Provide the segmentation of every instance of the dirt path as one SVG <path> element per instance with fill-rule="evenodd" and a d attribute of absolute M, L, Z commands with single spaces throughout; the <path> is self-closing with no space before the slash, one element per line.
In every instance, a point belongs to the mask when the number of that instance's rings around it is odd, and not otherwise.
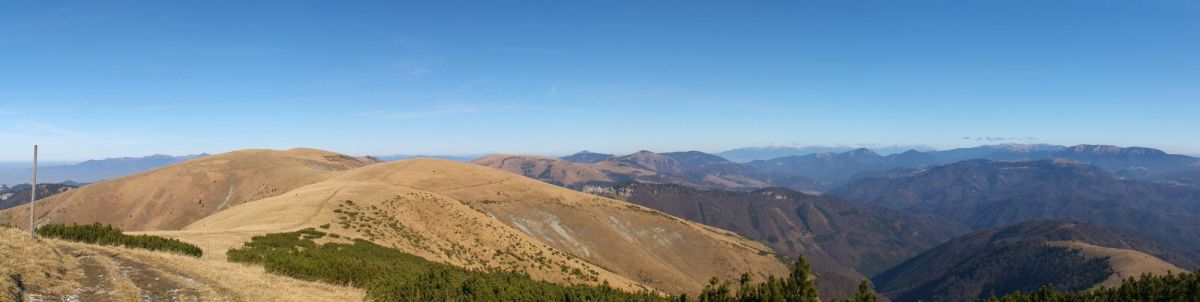
<path fill-rule="evenodd" d="M 80 288 L 76 292 L 75 299 L 66 299 L 81 301 L 225 301 L 230 299 L 222 297 L 220 290 L 197 281 L 194 277 L 162 270 L 148 264 L 107 249 L 60 245 L 56 247 L 61 252 L 74 256 L 81 264 Z"/>

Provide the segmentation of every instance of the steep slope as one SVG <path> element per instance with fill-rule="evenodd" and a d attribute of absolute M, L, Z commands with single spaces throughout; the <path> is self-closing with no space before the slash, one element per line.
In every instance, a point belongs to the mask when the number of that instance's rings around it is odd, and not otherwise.
<path fill-rule="evenodd" d="M 936 218 L 913 215 L 878 207 L 863 207 L 841 199 L 810 195 L 779 188 L 765 189 L 752 192 L 706 191 L 675 185 L 628 184 L 614 187 L 589 187 L 588 192 L 619 199 L 658 210 L 677 217 L 732 231 L 765 243 L 778 252 L 792 259 L 803 253 L 821 277 L 819 285 L 823 298 L 842 299 L 851 297 L 861 279 L 877 273 L 921 252 L 967 231 L 966 227 Z"/>
<path fill-rule="evenodd" d="M 181 231 L 158 233 L 202 245 L 208 254 L 219 254 L 256 234 L 315 227 L 346 237 L 363 238 L 432 260 L 471 268 L 525 271 L 537 279 L 566 283 L 598 284 L 604 282 L 623 289 L 651 288 L 670 293 L 698 292 L 712 275 L 734 280 L 740 272 L 751 272 L 760 277 L 770 274 L 783 275 L 785 268 L 766 246 L 722 230 L 693 223 L 632 204 L 568 190 L 511 173 L 479 166 L 432 159 L 412 159 L 365 167 L 273 197 L 225 210 L 192 224 Z"/>
<path fill-rule="evenodd" d="M 891 177 L 865 178 L 832 190 L 828 194 L 867 204 L 877 204 L 910 212 L 934 214 L 977 228 L 986 228 L 1039 219 L 1074 219 L 1104 225 L 1200 255 L 1200 189 L 1121 179 L 1104 170 L 1063 160 L 1048 160 L 1025 162 L 1002 162 L 975 160 L 936 167 Z"/>
<path fill-rule="evenodd" d="M 1069 221 L 1033 221 L 1006 227 L 975 232 L 942 244 L 875 277 L 873 281 L 880 292 L 896 301 L 966 301 L 985 298 L 992 294 L 1001 295 L 1018 290 L 1032 291 L 1046 284 L 1054 284 L 1058 290 L 1081 290 L 1109 282 L 1114 278 L 1142 272 L 1163 273 L 1167 271 L 1178 273 L 1187 271 L 1167 263 L 1159 258 L 1182 259 L 1181 255 L 1154 244 L 1130 237 L 1100 226 Z"/>
<path fill-rule="evenodd" d="M 472 162 L 476 164 L 519 174 L 556 185 L 578 188 L 588 184 L 597 183 L 608 183 L 620 181 L 627 181 L 641 173 L 651 173 L 647 171 L 630 168 L 625 168 L 617 170 L 610 167 L 577 163 L 558 159 L 521 155 L 505 155 L 501 154 L 483 157 Z"/>
<path fill-rule="evenodd" d="M 474 163 L 511 172 L 569 188 L 580 189 L 588 185 L 608 185 L 625 182 L 664 183 L 711 189 L 746 190 L 775 186 L 804 190 L 820 189 L 820 184 L 802 177 L 766 175 L 740 164 L 729 161 L 714 155 L 694 151 L 657 154 L 649 151 L 642 151 L 628 155 L 608 158 L 594 163 L 580 163 L 557 159 L 518 155 L 496 155 L 477 159 Z"/>
<path fill-rule="evenodd" d="M 0 187 L 0 210 L 1 210 L 29 203 L 32 191 L 30 184 L 22 184 L 11 188 L 5 187 Z M 79 187 L 76 183 L 56 183 L 44 184 L 38 184 L 37 196 L 38 200 L 41 200 L 57 194 L 66 192 Z"/>
<path fill-rule="evenodd" d="M 292 149 L 285 151 L 263 150 L 244 150 L 201 158 L 130 176 L 89 185 L 38 202 L 38 223 L 102 222 L 112 224 L 126 230 L 165 230 L 178 229 L 215 212 L 255 200 L 279 195 L 292 189 L 326 179 L 343 171 L 372 163 L 337 153 L 311 149 Z M 28 219 L 28 204 L 0 212 L 0 223 L 23 226 Z"/>

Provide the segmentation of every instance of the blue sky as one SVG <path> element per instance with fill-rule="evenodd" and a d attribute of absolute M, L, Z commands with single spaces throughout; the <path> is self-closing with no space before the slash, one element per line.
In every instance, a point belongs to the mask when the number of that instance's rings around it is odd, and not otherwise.
<path fill-rule="evenodd" d="M 307 146 L 354 154 L 472 154 L 494 152 L 554 154 L 586 150 L 610 152 L 697 150 L 712 151 L 755 145 L 871 145 L 920 144 L 943 148 L 1002 142 L 1071 144 L 1086 143 L 1151 146 L 1180 154 L 1200 152 L 1200 5 L 1192 1 L 713 1 L 516 1 L 399 3 L 279 1 L 80 1 L 0 1 L 0 141 L 0 161 L 28 158 L 27 144 L 41 143 L 45 158 L 62 160 Z M 1014 141 L 977 141 L 976 137 L 1022 138 Z"/>

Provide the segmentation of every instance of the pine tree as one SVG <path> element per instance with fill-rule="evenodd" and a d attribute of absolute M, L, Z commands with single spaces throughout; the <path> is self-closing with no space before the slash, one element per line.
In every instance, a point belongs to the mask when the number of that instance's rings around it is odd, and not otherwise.
<path fill-rule="evenodd" d="M 785 281 L 784 288 L 784 296 L 786 301 L 793 302 L 819 302 L 819 296 L 815 284 L 815 276 L 811 273 L 811 269 L 804 256 L 800 255 L 797 260 L 792 265 L 788 280 Z"/>
<path fill-rule="evenodd" d="M 858 288 L 854 298 L 854 302 L 877 302 L 877 296 L 876 292 L 872 289 L 868 280 L 864 278 L 858 287 Z"/>

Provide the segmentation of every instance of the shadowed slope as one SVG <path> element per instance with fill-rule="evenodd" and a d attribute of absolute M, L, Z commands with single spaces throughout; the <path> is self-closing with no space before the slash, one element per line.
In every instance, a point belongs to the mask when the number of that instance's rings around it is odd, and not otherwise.
<path fill-rule="evenodd" d="M 652 208 L 681 218 L 732 231 L 763 242 L 790 259 L 804 254 L 821 277 L 818 285 L 822 297 L 833 299 L 850 298 L 863 278 L 882 271 L 927 249 L 966 232 L 966 227 L 939 218 L 910 214 L 875 206 L 860 206 L 838 198 L 810 195 L 785 189 L 773 188 L 747 192 L 717 191 L 700 190 L 677 185 L 633 184 L 610 187 L 590 187 L 586 192 L 612 197 Z"/>
<path fill-rule="evenodd" d="M 899 175 L 860 179 L 827 193 L 865 204 L 877 204 L 909 212 L 935 214 L 976 228 L 986 228 L 1039 219 L 1072 219 L 1101 224 L 1198 255 L 1200 251 L 1200 189 L 1123 179 L 1101 169 L 1064 160 L 1046 160 L 1026 162 L 1003 162 L 976 159 Z"/>

